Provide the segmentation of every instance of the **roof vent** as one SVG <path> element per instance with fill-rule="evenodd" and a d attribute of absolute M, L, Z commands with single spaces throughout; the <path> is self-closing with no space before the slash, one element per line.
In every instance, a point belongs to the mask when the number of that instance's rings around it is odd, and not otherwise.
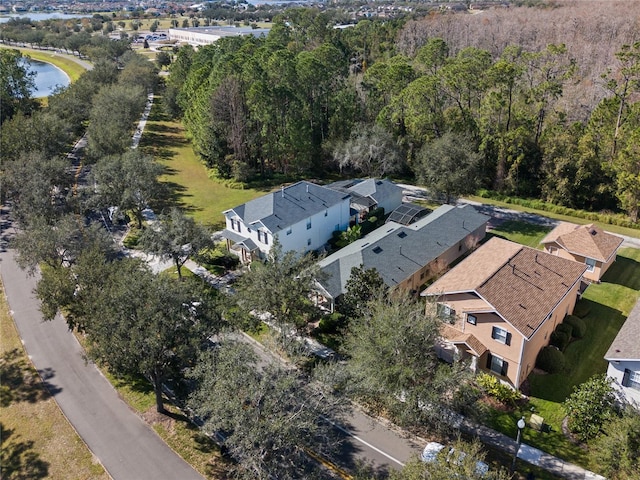
<path fill-rule="evenodd" d="M 591 235 L 594 236 L 598 233 L 597 232 L 595 229 L 591 229 L 590 232 Z"/>
<path fill-rule="evenodd" d="M 406 232 L 402 231 L 398 233 L 398 237 L 403 238 L 405 238 L 407 236 Z"/>
<path fill-rule="evenodd" d="M 382 248 L 378 246 L 376 246 L 372 251 L 377 254 L 381 253 L 382 252 Z"/>

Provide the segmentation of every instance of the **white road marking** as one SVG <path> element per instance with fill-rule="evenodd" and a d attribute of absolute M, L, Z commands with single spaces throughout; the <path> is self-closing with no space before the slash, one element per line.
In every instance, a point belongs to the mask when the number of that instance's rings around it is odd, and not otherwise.
<path fill-rule="evenodd" d="M 349 431 L 331 420 L 323 416 L 320 417 L 341 431 L 375 451 L 386 457 L 392 461 L 403 467 L 405 464 L 397 459 L 364 440 Z"/>

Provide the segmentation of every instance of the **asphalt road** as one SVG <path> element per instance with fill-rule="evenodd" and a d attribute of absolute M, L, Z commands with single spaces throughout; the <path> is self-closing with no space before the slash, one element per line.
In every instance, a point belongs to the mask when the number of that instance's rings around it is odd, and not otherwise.
<path fill-rule="evenodd" d="M 27 352 L 63 412 L 94 454 L 114 479 L 133 480 L 187 480 L 203 478 L 162 441 L 152 429 L 118 397 L 115 390 L 94 365 L 85 361 L 81 347 L 60 316 L 50 322 L 44 322 L 39 310 L 39 302 L 32 293 L 37 279 L 29 276 L 17 266 L 12 250 L 7 249 L 6 242 L 12 231 L 6 219 L 6 211 L 2 210 L 0 217 L 0 271 L 12 314 Z"/>

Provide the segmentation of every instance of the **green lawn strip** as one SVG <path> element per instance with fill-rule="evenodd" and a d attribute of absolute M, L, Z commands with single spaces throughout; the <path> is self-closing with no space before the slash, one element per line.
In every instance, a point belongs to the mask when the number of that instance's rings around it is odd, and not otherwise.
<path fill-rule="evenodd" d="M 185 135 L 185 131 L 180 123 L 169 120 L 161 111 L 161 98 L 154 105 L 141 142 L 141 147 L 146 153 L 150 154 L 166 168 L 166 172 L 161 179 L 170 189 L 170 195 L 164 206 L 175 205 L 180 206 L 198 222 L 218 229 L 224 226 L 223 211 L 262 195 L 266 192 L 253 189 L 234 189 L 217 180 L 209 178 L 207 169 L 197 158 Z"/>
<path fill-rule="evenodd" d="M 588 220 L 587 219 L 558 214 L 546 211 L 525 207 L 515 204 L 508 203 L 486 198 L 477 196 L 467 196 L 466 199 L 484 204 L 497 206 L 512 210 L 531 213 L 553 219 L 578 224 L 594 224 L 610 232 L 637 238 L 640 238 L 640 229 L 633 229 L 596 221 Z"/>
<path fill-rule="evenodd" d="M 64 71 L 70 78 L 72 82 L 76 80 L 87 70 L 83 66 L 72 59 L 72 55 L 61 54 L 50 51 L 25 48 L 10 47 L 21 51 L 24 55 L 28 56 L 34 60 L 50 63 Z"/>
<path fill-rule="evenodd" d="M 545 226 L 536 225 L 522 221 L 509 220 L 504 222 L 491 230 L 489 233 L 523 245 L 538 249 L 541 248 L 540 242 L 551 229 Z"/>
<path fill-rule="evenodd" d="M 66 419 L 55 401 L 44 387 L 40 378 L 30 362 L 22 345 L 19 336 L 9 312 L 3 290 L 0 284 L 0 407 L 0 423 L 2 424 L 3 478 L 37 478 L 94 479 L 105 480 L 110 478 Z"/>

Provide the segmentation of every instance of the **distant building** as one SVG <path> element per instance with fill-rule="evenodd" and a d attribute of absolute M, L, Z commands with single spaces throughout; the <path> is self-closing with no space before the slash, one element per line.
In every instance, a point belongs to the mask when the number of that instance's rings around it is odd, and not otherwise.
<path fill-rule="evenodd" d="M 368 213 L 377 208 L 382 208 L 387 215 L 402 204 L 403 196 L 402 188 L 398 186 L 389 180 L 383 179 L 367 178 L 369 179 L 355 179 L 339 181 L 326 185 L 329 188 L 351 195 L 351 223 L 359 223 L 364 220 Z"/>
<path fill-rule="evenodd" d="M 217 26 L 213 27 L 173 28 L 169 29 L 169 39 L 180 43 L 184 43 L 196 46 L 208 45 L 214 43 L 221 38 L 226 37 L 244 36 L 251 35 L 258 37 L 267 35 L 270 29 L 256 29 L 249 27 Z"/>

